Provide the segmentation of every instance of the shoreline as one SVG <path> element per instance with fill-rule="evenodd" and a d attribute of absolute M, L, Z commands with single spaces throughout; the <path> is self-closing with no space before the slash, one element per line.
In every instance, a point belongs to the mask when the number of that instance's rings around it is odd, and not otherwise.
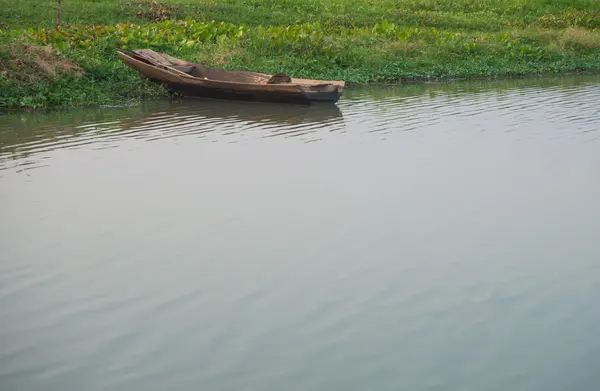
<path fill-rule="evenodd" d="M 526 79 L 558 78 L 572 76 L 589 76 L 600 75 L 600 69 L 596 70 L 568 71 L 552 73 L 538 73 L 516 74 L 502 74 L 486 76 L 480 76 L 466 77 L 454 76 L 431 78 L 423 78 L 401 79 L 397 81 L 365 83 L 358 83 L 348 82 L 347 86 L 369 87 L 386 86 L 417 85 L 415 84 L 447 84 L 465 81 L 496 81 Z"/>
<path fill-rule="evenodd" d="M 459 78 L 461 77 L 448 78 L 424 79 L 413 79 L 396 82 L 347 83 L 345 88 L 351 90 L 358 89 L 396 87 L 408 86 L 435 86 L 448 85 L 457 83 L 474 81 L 481 82 L 497 82 L 518 80 L 551 79 L 566 77 L 581 76 L 600 76 L 600 70 L 594 70 L 590 71 L 569 71 L 557 73 L 510 75 L 499 75 L 479 77 Z M 141 99 L 125 102 L 113 102 L 113 104 L 96 104 L 72 106 L 53 106 L 36 108 L 30 107 L 6 107 L 0 108 L 0 115 L 8 115 L 20 113 L 51 113 L 76 109 L 101 109 L 105 108 L 112 109 L 139 107 L 146 103 L 170 100 L 165 90 L 165 94 L 148 99 Z M 188 100 L 197 101 L 201 101 L 209 98 L 200 98 L 188 97 Z M 285 103 L 275 103 L 275 105 L 288 105 Z M 345 97 L 343 93 L 340 101 Z"/>
<path fill-rule="evenodd" d="M 471 17 L 457 6 L 462 2 L 442 2 L 436 7 L 451 8 L 441 18 L 439 11 L 421 11 L 420 19 L 414 19 L 417 11 L 393 14 L 395 19 L 368 22 L 344 0 L 330 0 L 340 6 L 347 6 L 344 24 L 336 15 L 323 16 L 317 21 L 289 25 L 271 24 L 262 26 L 246 17 L 247 3 L 235 0 L 228 0 L 233 14 L 221 15 L 224 20 L 239 19 L 241 23 L 231 23 L 220 20 L 169 19 L 157 21 L 142 21 L 116 15 L 111 23 L 89 25 L 67 20 L 59 28 L 39 27 L 0 28 L 0 107 L 36 109 L 128 104 L 168 96 L 162 88 L 140 77 L 139 73 L 122 63 L 116 53 L 118 49 L 126 50 L 148 48 L 192 62 L 205 64 L 211 67 L 269 73 L 285 73 L 297 78 L 324 80 L 344 80 L 347 86 L 407 85 L 479 80 L 514 79 L 600 73 L 600 14 L 595 10 L 571 11 L 560 5 L 551 9 L 535 0 L 527 0 L 528 12 L 522 15 L 514 11 L 506 11 L 496 14 L 495 3 L 484 0 L 479 6 L 481 15 Z M 379 0 L 368 7 L 397 4 L 389 0 Z M 115 4 L 97 5 L 113 11 Z M 73 0 L 71 7 L 88 0 Z M 266 15 L 273 10 L 266 6 L 262 12 Z M 324 8 L 328 3 L 324 1 L 315 3 Z M 21 0 L 26 6 L 34 0 Z M 465 15 L 466 19 L 457 20 L 457 15 Z M 94 14 L 84 15 L 93 19 Z"/>

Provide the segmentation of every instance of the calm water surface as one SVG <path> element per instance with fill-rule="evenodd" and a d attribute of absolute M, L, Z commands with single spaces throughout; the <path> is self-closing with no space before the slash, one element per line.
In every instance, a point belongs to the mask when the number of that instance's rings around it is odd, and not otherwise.
<path fill-rule="evenodd" d="M 198 390 L 217 391 L 512 390 L 599 390 L 600 381 L 600 76 L 347 90 L 337 107 L 300 107 L 223 102 L 152 103 L 140 108 L 108 108 L 44 114 L 0 115 L 0 391 Z"/>

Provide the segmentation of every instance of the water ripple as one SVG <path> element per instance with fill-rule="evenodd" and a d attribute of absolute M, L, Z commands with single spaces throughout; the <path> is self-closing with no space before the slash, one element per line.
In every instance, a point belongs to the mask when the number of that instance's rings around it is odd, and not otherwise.
<path fill-rule="evenodd" d="M 337 106 L 296 106 L 204 101 L 152 102 L 142 107 L 79 110 L 57 114 L 11 114 L 0 117 L 0 190 L 4 211 L 0 239 L 4 253 L 0 267 L 0 385 L 14 390 L 239 389 L 279 390 L 292 384 L 301 389 L 397 389 L 399 384 L 411 389 L 547 389 L 557 378 L 562 389 L 574 378 L 591 379 L 599 348 L 594 336 L 600 319 L 594 305 L 600 298 L 600 270 L 596 240 L 600 211 L 597 206 L 600 77 L 367 88 L 349 88 Z"/>
<path fill-rule="evenodd" d="M 555 82 L 539 79 L 500 83 L 463 83 L 421 87 L 424 93 L 411 95 L 411 87 L 396 86 L 386 89 L 349 90 L 337 106 L 323 105 L 313 107 L 206 101 L 177 104 L 152 103 L 142 108 L 99 109 L 68 112 L 46 117 L 27 113 L 3 116 L 0 125 L 0 170 L 19 167 L 22 172 L 43 166 L 33 155 L 44 155 L 56 149 L 78 149 L 100 142 L 104 144 L 99 149 L 118 147 L 120 141 L 130 139 L 153 141 L 167 138 L 189 136 L 208 137 L 215 141 L 220 136 L 229 138 L 228 142 L 233 143 L 249 139 L 278 137 L 301 138 L 305 143 L 324 139 L 324 132 L 337 133 L 353 129 L 365 134 L 393 135 L 394 133 L 444 127 L 446 131 L 456 131 L 466 127 L 482 130 L 499 125 L 509 132 L 528 131 L 542 120 L 558 123 L 565 132 L 574 129 L 577 135 L 588 135 L 588 141 L 596 140 L 600 115 L 597 102 L 600 98 L 599 77 L 578 77 L 572 82 L 557 78 Z"/>

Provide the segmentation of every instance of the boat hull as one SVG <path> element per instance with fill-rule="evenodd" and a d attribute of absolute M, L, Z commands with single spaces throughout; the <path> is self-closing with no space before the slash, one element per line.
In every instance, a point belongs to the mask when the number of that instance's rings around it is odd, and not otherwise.
<path fill-rule="evenodd" d="M 344 85 L 344 81 L 325 81 L 287 78 L 289 82 L 279 83 L 268 82 L 273 75 L 241 71 L 228 71 L 221 69 L 206 68 L 200 64 L 194 64 L 153 52 L 149 59 L 141 57 L 138 52 L 132 55 L 122 52 L 117 52 L 125 64 L 139 72 L 144 77 L 164 87 L 171 93 L 175 93 L 185 97 L 197 97 L 201 98 L 267 102 L 307 104 L 316 103 L 337 103 L 342 93 Z M 209 77 L 199 77 L 194 74 L 181 71 L 181 69 L 193 69 L 199 67 Z"/>
<path fill-rule="evenodd" d="M 192 86 L 173 83 L 169 83 L 154 80 L 153 81 L 163 85 L 171 94 L 178 94 L 185 97 L 213 99 L 263 102 L 300 104 L 323 103 L 325 102 L 336 103 L 339 99 L 341 95 L 339 91 L 325 92 L 275 92 L 253 91 L 241 91 L 233 88 Z"/>

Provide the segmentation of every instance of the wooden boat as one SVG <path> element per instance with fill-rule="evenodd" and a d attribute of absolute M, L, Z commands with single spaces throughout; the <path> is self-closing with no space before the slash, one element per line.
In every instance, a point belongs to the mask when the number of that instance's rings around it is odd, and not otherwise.
<path fill-rule="evenodd" d="M 130 67 L 138 71 L 145 77 L 163 86 L 170 92 L 185 96 L 224 99 L 268 101 L 273 102 L 300 103 L 326 102 L 333 103 L 338 101 L 345 85 L 344 81 L 325 81 L 319 80 L 297 79 L 284 74 L 275 75 L 244 71 L 233 71 L 208 67 L 201 64 L 190 63 L 149 49 L 144 49 L 128 52 L 119 50 L 118 54 L 122 61 Z"/>

